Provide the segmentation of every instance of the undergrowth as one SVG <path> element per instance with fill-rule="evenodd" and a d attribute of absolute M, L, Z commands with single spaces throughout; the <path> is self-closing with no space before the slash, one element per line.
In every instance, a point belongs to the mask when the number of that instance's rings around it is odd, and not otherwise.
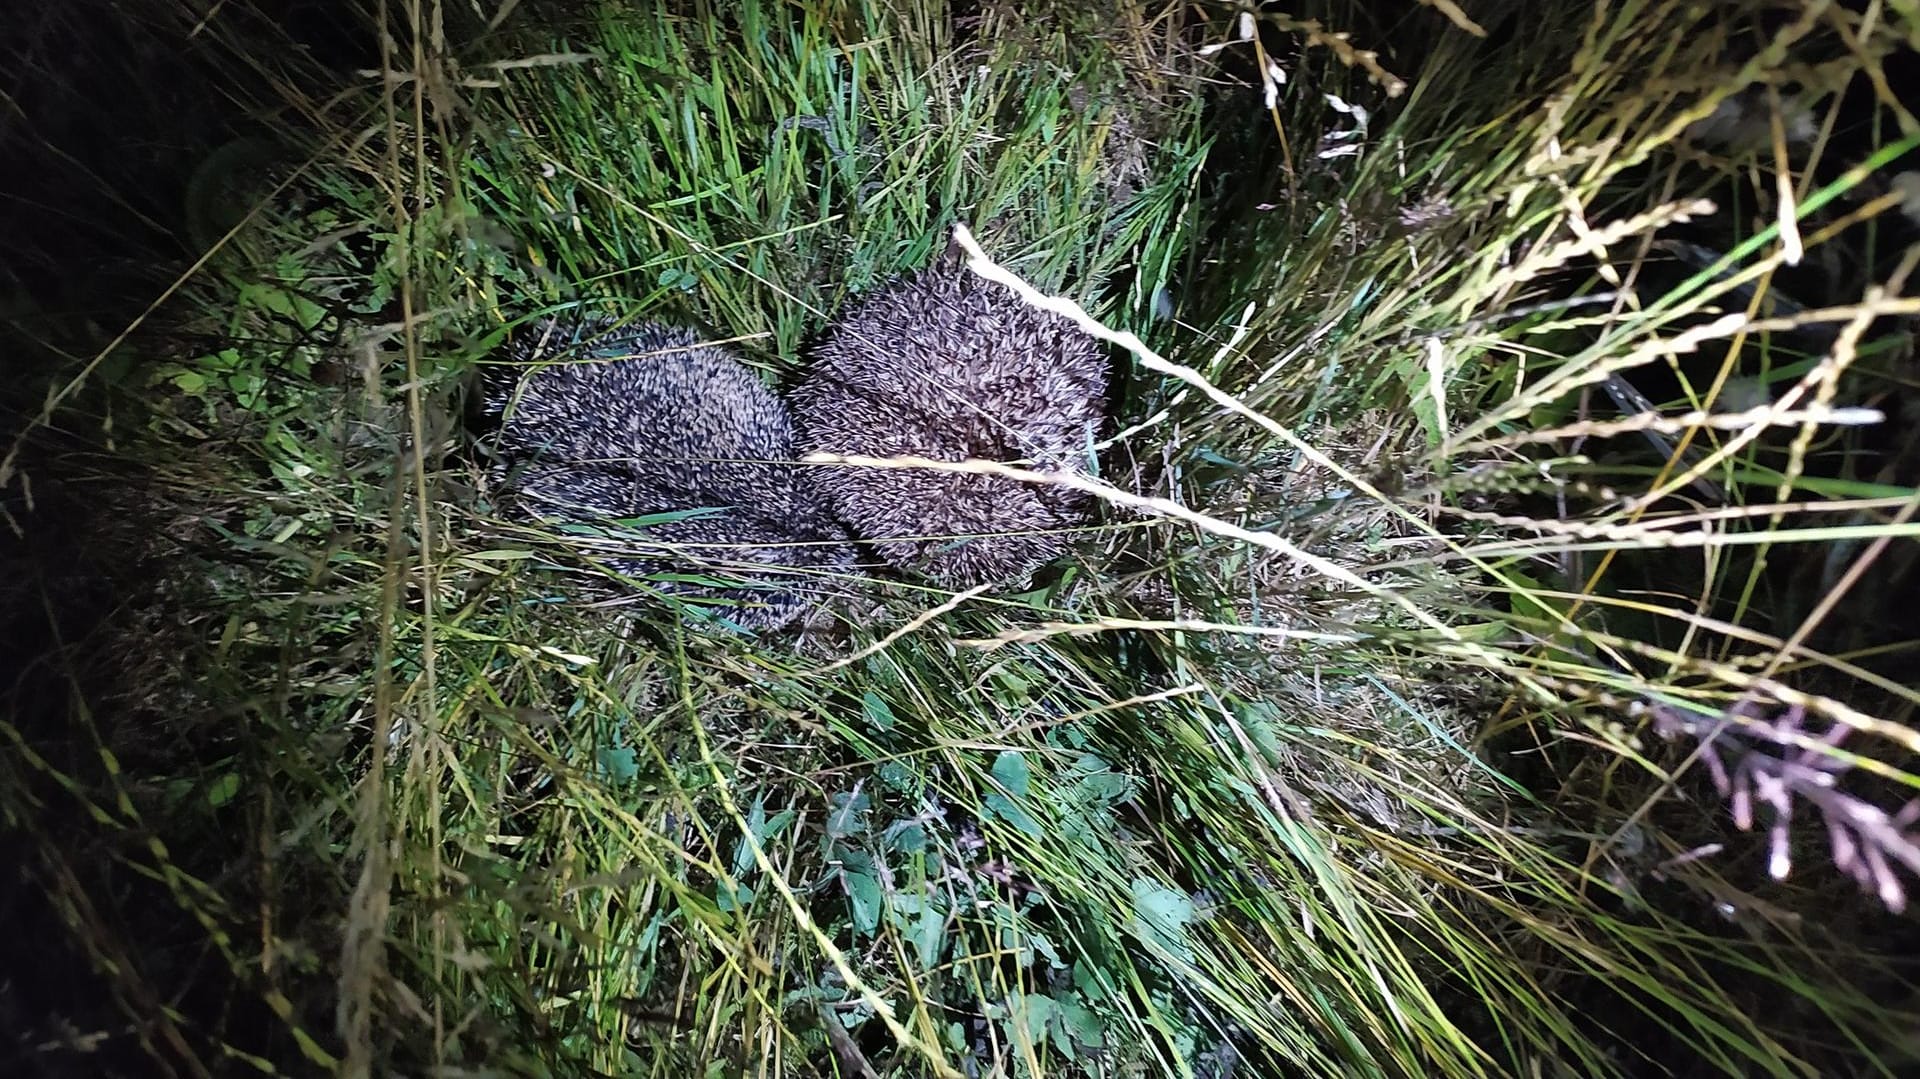
<path fill-rule="evenodd" d="M 1912 1067 L 1915 838 L 1914 534 L 1912 201 L 1898 174 L 1920 137 L 1889 58 L 1920 35 L 1911 5 L 1298 4 L 1285 15 L 1223 5 L 1076 3 L 1021 17 L 1004 4 L 581 4 L 566 11 L 383 9 L 333 32 L 379 55 L 320 71 L 244 3 L 167 25 L 244 73 L 258 118 L 206 153 L 181 199 L 189 263 L 150 312 L 61 357 L 7 453 L 8 522 L 24 539 L 8 596 L 49 641 L 9 697 L 0 799 L 26 881 L 113 1010 L 15 1001 L 14 1061 L 52 1071 L 116 1052 L 174 1073 L 642 1075 L 1891 1075 Z M 1002 272 L 1112 328 L 1122 387 L 1100 449 L 1102 518 L 1029 592 L 948 594 L 906 581 L 858 580 L 835 629 L 802 640 L 749 638 L 683 624 L 668 596 L 585 600 L 564 535 L 497 518 L 468 394 L 478 368 L 534 319 L 582 308 L 697 326 L 785 383 L 848 298 L 939 255 L 960 223 Z M 53 576 L 61 512 L 96 525 L 113 588 Z M 17 303 L 20 340 L 70 351 Z"/>

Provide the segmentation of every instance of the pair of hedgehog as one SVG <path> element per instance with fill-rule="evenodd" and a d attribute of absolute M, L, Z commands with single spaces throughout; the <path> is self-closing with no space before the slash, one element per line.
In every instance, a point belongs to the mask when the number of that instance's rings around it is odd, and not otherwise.
<path fill-rule="evenodd" d="M 997 460 L 1045 472 L 1085 472 L 1090 436 L 1103 416 L 1108 371 L 1103 350 L 1066 318 L 1027 306 L 1006 287 L 971 276 L 950 259 L 859 299 L 826 333 L 788 407 L 729 351 L 686 330 L 647 323 L 629 326 L 540 324 L 513 347 L 518 363 L 488 385 L 487 407 L 500 417 L 495 475 L 510 513 L 550 520 L 620 522 L 606 530 L 624 549 L 601 562 L 629 579 L 658 575 L 652 587 L 719 598 L 718 615 L 746 630 L 778 630 L 814 608 L 857 568 L 856 539 L 894 567 L 949 589 L 1023 581 L 1065 551 L 1067 530 L 1087 519 L 1087 498 L 1073 488 L 976 473 L 798 463 L 805 454 Z M 714 570 L 738 580 L 736 586 L 714 581 Z"/>

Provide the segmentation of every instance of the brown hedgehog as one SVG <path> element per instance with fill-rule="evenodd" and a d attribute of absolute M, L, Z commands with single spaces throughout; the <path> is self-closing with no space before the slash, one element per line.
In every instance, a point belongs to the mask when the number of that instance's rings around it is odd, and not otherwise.
<path fill-rule="evenodd" d="M 795 466 L 792 426 L 784 405 L 753 373 L 723 348 L 701 344 L 694 333 L 650 323 L 618 327 L 592 322 L 572 330 L 549 321 L 533 327 L 511 349 L 519 364 L 540 364 L 528 374 L 520 365 L 491 372 L 484 405 L 503 419 L 495 442 L 504 507 L 516 515 L 554 520 L 611 522 L 691 510 L 689 516 L 636 527 L 609 523 L 592 545 L 608 568 L 634 578 L 670 571 L 741 580 L 740 586 L 716 590 L 728 603 L 712 612 L 749 630 L 779 629 L 804 612 L 854 556 L 845 531 L 833 521 L 807 470 Z M 683 593 L 716 592 L 686 581 L 663 581 L 658 588 Z"/>
<path fill-rule="evenodd" d="M 803 450 L 880 457 L 914 455 L 949 461 L 980 458 L 1024 465 L 1038 471 L 1084 472 L 1091 435 L 1103 416 L 1108 363 L 1101 347 L 1066 318 L 1029 307 L 1003 285 L 983 281 L 950 262 L 899 280 L 858 301 L 828 332 L 792 399 Z M 994 581 L 1018 586 L 1067 548 L 1066 530 L 1087 520 L 1087 497 L 1072 489 L 993 476 L 848 466 L 820 468 L 818 482 L 841 521 L 890 563 L 953 589 Z"/>

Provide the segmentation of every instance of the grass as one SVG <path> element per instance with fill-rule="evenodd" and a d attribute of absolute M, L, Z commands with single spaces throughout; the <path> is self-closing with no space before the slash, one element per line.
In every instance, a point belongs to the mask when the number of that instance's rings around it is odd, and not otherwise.
<path fill-rule="evenodd" d="M 6 512 L 28 537 L 45 534 L 23 484 L 87 491 L 109 563 L 139 549 L 137 582 L 78 640 L 62 633 L 9 701 L 1 801 L 27 882 L 98 991 L 23 1016 L 17 1061 L 54 1069 L 105 1051 L 172 1072 L 975 1075 L 1896 1075 L 1913 1057 L 1912 923 L 1894 913 L 1912 879 L 1913 624 L 1894 597 L 1913 560 L 1911 439 L 1838 409 L 1911 407 L 1898 199 L 1884 177 L 1916 140 L 1882 60 L 1913 20 L 1904 9 L 1695 12 L 1677 4 L 1372 8 L 1317 3 L 1251 26 L 1227 6 L 1066 5 L 1048 21 L 924 1 L 890 6 L 579 4 L 555 22 L 465 26 L 453 11 L 395 11 L 381 78 L 328 81 L 233 20 L 202 37 L 294 131 L 206 154 L 186 216 L 213 247 L 121 345 L 76 349 L 29 411 Z M 1136 338 L 1097 492 L 1110 504 L 1069 561 L 1027 593 L 952 596 L 905 582 L 868 582 L 839 636 L 800 644 L 689 631 L 659 598 L 616 610 L 577 602 L 551 567 L 566 538 L 496 519 L 463 413 L 474 369 L 531 319 L 583 306 L 685 323 L 738 345 L 781 383 L 846 298 L 937 255 L 963 220 L 997 266 Z M 1824 85 L 1810 140 L 1712 148 L 1686 132 L 1746 85 Z M 64 587 L 29 543 L 18 607 L 57 611 Z M 1789 264 L 1793 249 L 1860 272 L 1822 284 Z"/>

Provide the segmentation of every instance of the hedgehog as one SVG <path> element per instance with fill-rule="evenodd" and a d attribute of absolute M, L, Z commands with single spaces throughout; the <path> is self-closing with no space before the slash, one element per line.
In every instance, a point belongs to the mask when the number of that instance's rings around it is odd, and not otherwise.
<path fill-rule="evenodd" d="M 912 455 L 947 461 L 980 458 L 1014 463 L 1042 472 L 1085 473 L 1091 435 L 1102 419 L 1109 375 L 1104 349 L 1064 317 L 1030 307 L 1003 285 L 977 278 L 949 257 L 933 268 L 906 276 L 863 298 L 833 324 L 816 348 L 807 373 L 791 396 L 801 448 L 808 452 L 885 457 Z M 821 466 L 817 483 L 841 521 L 888 563 L 951 589 L 991 583 L 1019 586 L 1068 548 L 1064 530 L 1085 523 L 1089 509 L 1086 494 L 1065 486 L 924 469 Z"/>
<path fill-rule="evenodd" d="M 826 579 L 852 566 L 853 548 L 805 469 L 795 466 L 792 423 L 783 402 L 725 348 L 703 343 L 691 331 L 650 323 L 619 327 L 596 321 L 569 328 L 549 320 L 522 336 L 511 351 L 518 364 L 492 369 L 484 397 L 485 410 L 500 417 L 494 477 L 503 493 L 502 509 L 517 517 L 604 524 L 594 549 L 610 551 L 600 562 L 622 576 L 637 578 L 672 571 L 739 578 L 740 586 L 714 589 L 685 580 L 659 582 L 661 591 L 716 594 L 730 603 L 715 612 L 744 629 L 759 631 L 783 628 L 811 608 Z M 695 511 L 639 527 L 613 521 Z"/>

